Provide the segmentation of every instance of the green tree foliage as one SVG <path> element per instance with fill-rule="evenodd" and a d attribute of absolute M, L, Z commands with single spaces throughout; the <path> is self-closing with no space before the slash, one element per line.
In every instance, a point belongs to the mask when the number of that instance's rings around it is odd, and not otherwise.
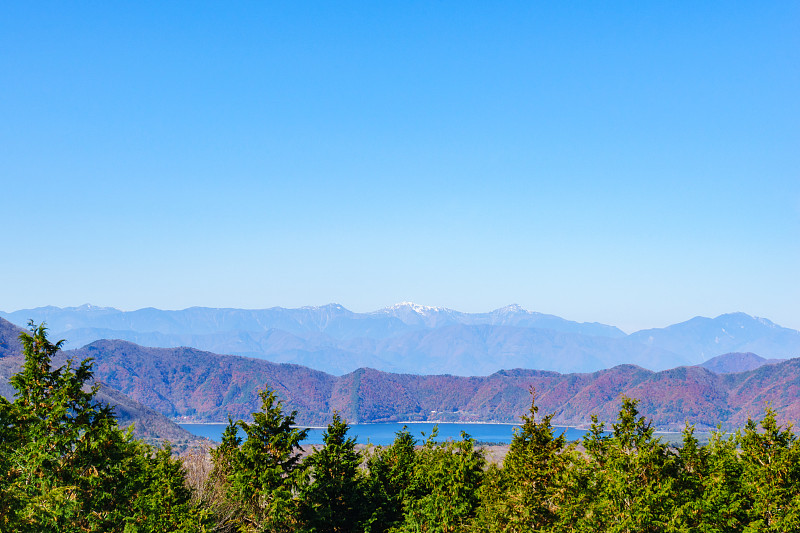
<path fill-rule="evenodd" d="M 666 530 L 671 519 L 673 498 L 676 492 L 675 481 L 676 464 L 674 456 L 666 445 L 653 436 L 654 431 L 646 419 L 638 416 L 636 399 L 624 398 L 618 421 L 612 425 L 613 430 L 610 435 L 605 432 L 605 426 L 594 417 L 590 433 L 583 439 L 589 464 L 589 476 L 584 483 L 578 483 L 569 500 L 570 509 L 565 510 L 576 530 L 619 532 L 660 532 Z"/>
<path fill-rule="evenodd" d="M 170 445 L 166 445 L 152 454 L 148 454 L 144 476 L 148 480 L 131 505 L 132 518 L 127 519 L 125 533 L 144 532 L 159 532 L 170 531 L 188 533 L 206 531 L 212 520 L 210 510 L 196 507 L 192 501 L 192 494 L 186 483 L 186 477 L 182 462 L 173 456 Z"/>
<path fill-rule="evenodd" d="M 410 498 L 409 492 L 412 482 L 416 460 L 415 446 L 416 442 L 406 426 L 396 433 L 394 442 L 389 446 L 384 448 L 379 447 L 368 459 L 369 491 L 371 499 L 372 515 L 369 520 L 367 530 L 377 532 L 387 531 L 402 522 L 404 513 L 404 502 Z"/>
<path fill-rule="evenodd" d="M 748 525 L 744 529 L 744 533 L 800 531 L 800 443 L 790 427 L 783 429 L 777 424 L 774 410 L 767 409 L 766 415 L 761 424 L 762 431 L 758 430 L 757 424 L 750 419 L 738 438 L 743 466 L 741 481 L 743 493 L 749 496 Z"/>
<path fill-rule="evenodd" d="M 554 524 L 558 518 L 564 496 L 565 476 L 570 468 L 574 468 L 574 446 L 567 446 L 563 432 L 556 437 L 551 422 L 554 415 L 547 415 L 541 421 L 537 420 L 538 408 L 535 404 L 535 390 L 531 389 L 532 400 L 529 414 L 521 416 L 523 424 L 515 433 L 501 469 L 490 469 L 487 475 L 487 481 L 482 490 L 482 500 L 477 527 L 486 531 L 537 531 Z"/>
<path fill-rule="evenodd" d="M 672 520 L 667 531 L 686 532 L 731 533 L 742 531 L 745 518 L 743 509 L 745 500 L 741 493 L 741 466 L 734 437 L 716 431 L 707 446 L 699 446 L 694 434 L 694 428 L 688 425 L 683 433 L 683 444 L 677 452 L 678 470 L 676 476 Z"/>
<path fill-rule="evenodd" d="M 481 450 L 475 448 L 474 440 L 462 432 L 461 440 L 442 443 L 434 442 L 439 430 L 435 426 L 433 431 L 424 444 L 416 453 L 410 484 L 404 495 L 403 510 L 403 522 L 394 529 L 400 532 L 412 532 L 423 531 L 440 533 L 464 530 L 474 517 L 479 503 L 479 490 L 484 478 L 485 458 Z"/>
<path fill-rule="evenodd" d="M 366 476 L 360 468 L 363 458 L 357 450 L 354 438 L 346 438 L 350 426 L 335 412 L 333 418 L 323 436 L 323 447 L 315 451 L 305 462 L 307 481 L 301 494 L 301 512 L 305 526 L 309 531 L 331 533 L 338 533 L 364 531 L 364 523 L 371 513 L 368 495 Z"/>
<path fill-rule="evenodd" d="M 225 527 L 231 530 L 252 532 L 295 531 L 300 525 L 298 491 L 304 474 L 300 460 L 301 442 L 306 436 L 308 431 L 294 428 L 296 413 L 284 414 L 282 405 L 274 391 L 267 389 L 259 392 L 262 403 L 262 410 L 253 414 L 253 423 L 231 421 L 223 436 L 223 442 L 213 453 L 214 468 L 209 481 L 217 486 L 217 493 L 221 498 L 215 502 L 216 512 L 225 514 Z M 242 429 L 246 437 L 243 442 L 238 436 L 238 428 Z"/>
<path fill-rule="evenodd" d="M 92 376 L 90 360 L 83 361 L 76 368 L 71 361 L 59 369 L 51 369 L 51 358 L 60 350 L 63 340 L 54 344 L 48 341 L 44 325 L 36 326 L 30 323 L 30 332 L 20 334 L 25 360 L 22 370 L 9 380 L 17 392 L 12 403 L 0 397 L 0 531 L 202 531 L 204 512 L 190 505 L 190 496 L 179 462 L 171 458 L 168 450 L 154 454 L 150 448 L 119 428 L 110 408 L 95 401 L 96 387 L 85 390 Z"/>

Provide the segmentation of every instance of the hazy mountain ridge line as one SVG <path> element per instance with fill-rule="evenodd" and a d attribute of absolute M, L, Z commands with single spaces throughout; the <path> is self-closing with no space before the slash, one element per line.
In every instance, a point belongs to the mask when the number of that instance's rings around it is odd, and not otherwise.
<path fill-rule="evenodd" d="M 713 319 L 698 317 L 665 328 L 644 330 L 627 335 L 615 327 L 594 323 L 578 323 L 550 315 L 527 311 L 514 304 L 486 313 L 464 313 L 449 309 L 405 303 L 367 313 L 354 313 L 337 304 L 291 309 L 276 307 L 261 310 L 223 309 L 195 307 L 172 312 L 149 308 L 129 312 L 91 306 L 64 308 L 49 307 L 4 313 L 21 325 L 31 318 L 47 321 L 56 337 L 68 337 L 72 349 L 103 338 L 117 338 L 155 347 L 190 346 L 211 352 L 233 354 L 299 364 L 341 376 L 364 366 L 391 372 L 450 373 L 461 375 L 486 375 L 506 367 L 543 368 L 565 373 L 592 371 L 630 362 L 655 371 L 700 362 L 722 353 L 751 351 L 769 358 L 786 358 L 800 355 L 800 332 L 778 326 L 770 321 L 738 313 L 725 314 Z"/>
<path fill-rule="evenodd" d="M 532 385 L 537 391 L 537 402 L 544 412 L 556 413 L 555 422 L 567 425 L 587 425 L 593 412 L 604 420 L 614 421 L 622 394 L 640 399 L 643 415 L 651 417 L 658 428 L 679 429 L 686 420 L 704 429 L 718 425 L 741 425 L 748 415 L 759 417 L 768 399 L 784 419 L 796 421 L 800 410 L 800 360 L 796 359 L 735 374 L 716 374 L 702 367 L 681 367 L 657 373 L 631 364 L 589 373 L 562 374 L 550 371 L 518 369 L 504 370 L 486 376 L 470 377 L 438 375 L 391 374 L 367 368 L 338 377 L 305 367 L 236 356 L 215 354 L 191 348 L 146 348 L 126 341 L 101 340 L 77 350 L 62 352 L 60 359 L 94 357 L 96 377 L 144 405 L 175 418 L 186 417 L 208 421 L 224 421 L 229 416 L 246 418 L 259 408 L 255 391 L 269 384 L 287 403 L 287 407 L 299 411 L 299 423 L 326 424 L 336 409 L 353 422 L 419 420 L 486 421 L 516 422 L 529 406 L 529 390 Z M 0 363 L 19 357 L 0 358 Z"/>
<path fill-rule="evenodd" d="M 751 352 L 734 352 L 715 357 L 699 365 L 716 373 L 734 373 L 741 372 L 758 368 L 764 365 L 775 364 L 785 361 L 785 359 L 767 359 Z"/>
<path fill-rule="evenodd" d="M 292 333 L 298 326 L 303 331 L 308 331 L 308 324 L 317 326 L 316 330 L 321 331 L 336 324 L 335 319 L 350 319 L 366 322 L 389 319 L 395 326 L 402 324 L 417 329 L 421 327 L 428 329 L 458 323 L 471 325 L 504 323 L 510 317 L 517 322 L 542 322 L 550 324 L 560 324 L 569 327 L 584 326 L 605 332 L 609 336 L 625 336 L 624 332 L 615 327 L 595 322 L 579 323 L 551 315 L 528 311 L 517 305 L 511 305 L 486 313 L 466 313 L 445 308 L 422 306 L 406 302 L 370 312 L 355 313 L 338 304 L 292 308 L 275 307 L 258 309 L 192 307 L 181 310 L 160 310 L 150 307 L 132 311 L 122 311 L 114 308 L 93 306 L 88 304 L 77 307 L 60 308 L 52 306 L 20 310 L 8 313 L 0 311 L 0 316 L 13 322 L 35 317 L 39 321 L 46 320 L 58 331 L 94 326 L 98 318 L 105 317 L 106 324 L 129 325 L 147 323 L 148 327 L 133 328 L 138 331 L 169 333 L 171 328 L 180 323 L 185 325 L 183 330 L 192 333 L 200 333 L 208 329 L 185 329 L 186 326 L 197 328 L 199 323 L 213 323 L 213 331 L 276 329 L 283 329 Z M 237 325 L 224 328 L 218 327 L 223 323 L 231 321 L 238 317 Z M 126 330 L 131 328 L 106 326 L 106 329 Z M 90 325 L 85 322 L 92 317 L 96 318 Z M 80 325 L 65 322 L 66 320 L 77 321 Z M 271 325 L 264 327 L 265 322 Z"/>

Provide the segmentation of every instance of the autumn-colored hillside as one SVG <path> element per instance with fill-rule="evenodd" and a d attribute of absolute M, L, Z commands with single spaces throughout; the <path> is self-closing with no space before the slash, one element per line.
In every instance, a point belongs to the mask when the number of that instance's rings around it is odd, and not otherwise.
<path fill-rule="evenodd" d="M 780 421 L 796 421 L 800 415 L 800 358 L 742 373 L 720 375 L 700 367 L 681 367 L 657 373 L 628 364 L 593 373 L 571 374 L 522 369 L 501 371 L 485 377 L 429 376 L 387 373 L 364 368 L 340 377 L 296 365 L 278 364 L 256 359 L 218 355 L 189 348 L 147 348 L 123 341 L 99 341 L 65 354 L 77 358 L 93 357 L 97 378 L 146 405 L 171 417 L 197 421 L 222 421 L 247 417 L 260 406 L 255 391 L 265 386 L 275 389 L 290 409 L 298 411 L 298 423 L 313 425 L 326 424 L 336 410 L 352 423 L 415 420 L 516 422 L 529 406 L 529 389 L 534 386 L 542 413 L 555 413 L 554 423 L 568 425 L 587 425 L 593 413 L 603 420 L 615 420 L 622 395 L 640 399 L 641 410 L 660 429 L 680 429 L 687 422 L 706 428 L 741 426 L 748 416 L 760 417 L 768 401 L 777 411 Z"/>
<path fill-rule="evenodd" d="M 101 382 L 95 397 L 100 403 L 113 406 L 115 416 L 123 428 L 134 424 L 134 433 L 137 437 L 156 440 L 165 439 L 175 442 L 192 442 L 197 445 L 203 445 L 208 443 L 186 431 L 155 409 L 142 404 Z M 16 392 L 8 380 L 21 369 L 24 361 L 19 335 L 23 330 L 0 318 L 0 396 L 12 400 Z M 74 354 L 62 353 L 53 362 L 54 369 L 63 364 L 66 358 L 79 358 Z"/>

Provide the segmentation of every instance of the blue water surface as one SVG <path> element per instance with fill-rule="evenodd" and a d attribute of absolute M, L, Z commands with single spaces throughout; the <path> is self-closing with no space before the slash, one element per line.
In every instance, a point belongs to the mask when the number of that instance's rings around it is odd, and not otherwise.
<path fill-rule="evenodd" d="M 394 441 L 396 433 L 406 425 L 414 438 L 422 443 L 431 433 L 434 426 L 438 425 L 438 435 L 435 441 L 460 440 L 462 430 L 468 434 L 477 441 L 496 443 L 510 443 L 513 436 L 514 428 L 519 426 L 514 424 L 461 423 L 425 423 L 391 423 L 357 424 L 351 425 L 348 435 L 355 438 L 359 444 L 387 445 Z M 219 442 L 227 423 L 218 424 L 179 424 L 185 429 L 193 434 Z M 304 444 L 322 444 L 322 438 L 325 428 L 310 428 Z M 582 438 L 588 431 L 574 428 L 558 427 L 555 432 L 565 431 L 567 440 L 576 440 Z M 244 436 L 240 429 L 240 436 Z"/>

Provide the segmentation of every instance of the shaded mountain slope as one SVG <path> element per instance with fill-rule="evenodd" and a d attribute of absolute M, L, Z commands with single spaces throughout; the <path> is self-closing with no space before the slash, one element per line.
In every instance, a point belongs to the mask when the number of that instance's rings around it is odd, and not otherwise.
<path fill-rule="evenodd" d="M 147 407 L 118 391 L 100 383 L 96 398 L 101 403 L 112 406 L 120 427 L 126 428 L 132 424 L 134 425 L 134 437 L 150 439 L 165 439 L 173 442 L 184 441 L 194 441 L 203 440 L 185 430 L 176 423 L 154 409 Z"/>
<path fill-rule="evenodd" d="M 19 341 L 19 335 L 23 330 L 15 325 L 7 321 L 0 318 L 0 396 L 10 399 L 13 397 L 15 391 L 9 383 L 9 379 L 17 372 L 22 363 L 22 347 Z"/>
<path fill-rule="evenodd" d="M 418 331 L 379 341 L 353 341 L 340 345 L 348 351 L 370 353 L 407 372 L 422 374 L 431 373 L 450 373 L 458 375 L 484 375 L 508 368 L 534 368 L 562 372 L 578 372 L 586 369 L 597 370 L 625 363 L 636 364 L 647 368 L 658 369 L 673 367 L 687 362 L 676 355 L 655 347 L 648 347 L 626 338 L 617 339 L 544 329 L 511 326 L 465 325 L 460 324 L 430 330 Z"/>
<path fill-rule="evenodd" d="M 170 348 L 188 346 L 216 353 L 226 353 L 266 359 L 273 362 L 301 364 L 340 376 L 363 366 L 385 371 L 427 374 L 485 375 L 506 368 L 541 368 L 562 372 L 597 370 L 625 363 L 629 363 L 657 370 L 690 363 L 686 359 L 657 347 L 647 346 L 627 338 L 612 338 L 544 329 L 497 325 L 471 325 L 455 324 L 434 329 L 414 330 L 389 338 L 369 338 L 335 339 L 323 333 L 307 333 L 301 336 L 279 330 L 258 332 L 236 331 L 203 335 L 146 333 L 115 330 L 79 329 L 68 332 L 73 346 L 98 337 L 131 341 L 140 345 Z"/>

